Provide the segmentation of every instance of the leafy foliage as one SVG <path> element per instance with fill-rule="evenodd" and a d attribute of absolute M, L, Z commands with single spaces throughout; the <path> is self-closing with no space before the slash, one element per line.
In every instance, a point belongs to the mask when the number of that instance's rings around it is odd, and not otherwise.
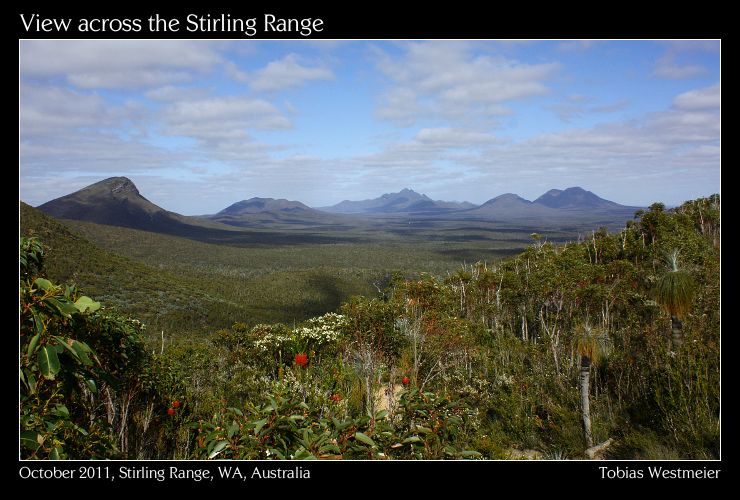
<path fill-rule="evenodd" d="M 617 438 L 610 458 L 715 458 L 719 456 L 719 198 L 713 195 L 668 211 L 660 203 L 640 212 L 620 232 L 594 231 L 580 241 L 554 244 L 542 238 L 512 258 L 497 263 L 478 262 L 442 275 L 395 273 L 381 295 L 315 303 L 322 315 L 280 321 L 249 315 L 247 305 L 219 315 L 210 335 L 195 335 L 185 326 L 166 343 L 164 331 L 144 349 L 143 324 L 112 314 L 72 286 L 58 286 L 41 273 L 43 248 L 33 241 L 21 240 L 21 444 L 25 457 L 141 457 L 345 459 L 456 458 L 510 458 L 518 450 L 535 450 L 546 457 L 583 458 L 578 379 L 581 355 L 591 358 L 589 397 L 594 442 Z M 177 288 L 175 263 L 161 274 L 174 288 L 146 303 L 161 305 L 171 297 L 192 293 L 192 282 Z M 265 286 L 275 273 L 227 280 L 223 287 Z M 683 348 L 672 352 L 668 347 L 674 315 L 682 315 Z M 663 264 L 665 254 L 680 255 L 683 269 Z M 274 249 L 276 262 L 294 255 L 290 249 Z M 207 278 L 202 293 L 212 298 L 218 295 Z M 285 275 L 300 282 L 303 270 L 291 269 Z M 195 258 L 182 257 L 182 266 L 195 266 Z M 162 243 L 157 235 L 140 235 L 136 236 Z M 249 303 L 256 295 L 241 295 L 238 300 Z M 251 248 L 248 255 L 267 259 Z M 113 242 L 113 231 L 101 237 Z M 245 258 L 234 248 L 232 258 Z M 312 251 L 305 259 L 319 259 Z"/>
<path fill-rule="evenodd" d="M 696 285 L 691 275 L 678 268 L 678 251 L 674 250 L 670 255 L 668 259 L 669 270 L 658 280 L 655 290 L 655 300 L 664 308 L 666 312 L 672 316 L 682 317 L 690 311 Z"/>
<path fill-rule="evenodd" d="M 21 238 L 20 247 L 21 280 L 20 287 L 20 312 L 21 456 L 25 458 L 103 458 L 136 457 L 143 453 L 161 453 L 169 446 L 160 441 L 160 448 L 152 449 L 151 439 L 163 429 L 163 422 L 156 422 L 155 412 L 164 405 L 166 400 L 184 390 L 180 380 L 169 375 L 171 369 L 146 353 L 141 336 L 144 327 L 139 321 L 108 314 L 103 311 L 100 303 L 80 294 L 74 286 L 59 285 L 36 275 L 43 267 L 43 248 L 38 240 Z"/>

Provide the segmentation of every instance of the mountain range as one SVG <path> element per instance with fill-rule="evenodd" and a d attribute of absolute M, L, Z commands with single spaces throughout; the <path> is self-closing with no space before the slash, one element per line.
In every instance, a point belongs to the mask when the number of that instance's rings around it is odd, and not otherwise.
<path fill-rule="evenodd" d="M 324 212 L 351 214 L 378 214 L 401 213 L 434 213 L 475 208 L 474 204 L 467 202 L 462 203 L 433 200 L 426 195 L 417 193 L 410 189 L 406 188 L 397 193 L 387 193 L 377 198 L 360 201 L 345 200 L 335 205 L 321 208 Z"/>
<path fill-rule="evenodd" d="M 301 225 L 305 227 L 351 226 L 364 217 L 379 218 L 387 217 L 442 218 L 449 220 L 480 220 L 547 225 L 557 223 L 591 222 L 601 224 L 622 223 L 625 218 L 630 218 L 639 207 L 628 207 L 604 199 L 579 187 L 571 187 L 564 190 L 552 189 L 532 202 L 510 192 L 493 198 L 478 206 L 467 202 L 436 201 L 410 189 L 404 189 L 396 193 L 388 193 L 374 199 L 359 201 L 346 200 L 332 206 L 319 209 L 312 208 L 298 201 L 268 198 L 253 198 L 237 202 L 212 215 L 196 216 L 185 216 L 163 209 L 142 196 L 132 181 L 125 177 L 113 177 L 93 184 L 75 192 L 40 205 L 39 209 L 55 218 L 78 220 L 172 234 L 186 235 L 205 230 L 235 230 L 239 227 L 260 228 L 278 225 Z"/>

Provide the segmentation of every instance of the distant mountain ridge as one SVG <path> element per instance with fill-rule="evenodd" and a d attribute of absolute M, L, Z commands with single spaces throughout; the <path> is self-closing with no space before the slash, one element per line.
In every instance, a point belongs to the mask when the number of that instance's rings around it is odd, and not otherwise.
<path fill-rule="evenodd" d="M 237 202 L 213 215 L 205 216 L 207 219 L 231 226 L 246 228 L 277 224 L 302 225 L 300 224 L 319 225 L 330 223 L 328 218 L 337 217 L 309 207 L 301 202 L 284 199 L 264 198 L 255 197 Z"/>
<path fill-rule="evenodd" d="M 491 199 L 477 207 L 464 212 L 466 216 L 478 218 L 489 218 L 501 221 L 519 222 L 524 221 L 540 221 L 544 223 L 589 218 L 596 221 L 613 219 L 618 220 L 631 217 L 640 207 L 625 206 L 599 197 L 591 192 L 579 187 L 570 187 L 564 190 L 551 189 L 532 202 L 510 192 Z"/>
<path fill-rule="evenodd" d="M 619 208 L 623 206 L 611 201 L 603 199 L 591 192 L 578 187 L 571 187 L 564 190 L 552 189 L 539 197 L 534 202 L 551 208 L 582 209 L 592 209 L 596 208 L 601 209 Z"/>
<path fill-rule="evenodd" d="M 212 231 L 232 231 L 244 229 L 327 228 L 347 230 L 367 221 L 385 217 L 407 216 L 419 219 L 459 221 L 464 220 L 478 220 L 541 226 L 581 223 L 599 225 L 616 225 L 633 216 L 640 207 L 624 206 L 602 198 L 579 187 L 549 190 L 532 202 L 512 193 L 502 194 L 478 206 L 468 203 L 437 201 L 407 188 L 395 193 L 388 193 L 374 199 L 355 201 L 346 200 L 331 207 L 316 210 L 298 201 L 268 198 L 251 198 L 234 203 L 215 214 L 198 217 L 190 217 L 167 211 L 144 198 L 132 181 L 125 177 L 113 177 L 93 184 L 75 192 L 40 205 L 40 210 L 56 218 L 79 220 L 170 234 L 196 237 Z"/>
<path fill-rule="evenodd" d="M 463 203 L 434 200 L 425 195 L 417 193 L 411 189 L 405 188 L 396 193 L 387 193 L 377 198 L 358 201 L 345 200 L 333 206 L 319 208 L 319 210 L 332 213 L 357 214 L 378 214 L 432 212 L 443 212 L 453 210 L 460 210 L 474 207 L 475 205 L 468 202 Z"/>
<path fill-rule="evenodd" d="M 315 210 L 298 201 L 292 201 L 284 199 L 262 198 L 255 197 L 247 200 L 243 200 L 235 203 L 217 213 L 216 216 L 236 216 L 263 212 L 284 211 L 294 212 L 303 211 L 315 211 Z"/>

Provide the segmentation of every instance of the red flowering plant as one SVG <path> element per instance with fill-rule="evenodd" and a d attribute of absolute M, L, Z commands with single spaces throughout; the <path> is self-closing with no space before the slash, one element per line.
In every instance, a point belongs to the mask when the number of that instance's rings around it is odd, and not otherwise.
<path fill-rule="evenodd" d="M 295 364 L 305 369 L 307 367 L 308 363 L 308 357 L 306 353 L 305 352 L 301 352 L 296 354 L 294 360 Z"/>

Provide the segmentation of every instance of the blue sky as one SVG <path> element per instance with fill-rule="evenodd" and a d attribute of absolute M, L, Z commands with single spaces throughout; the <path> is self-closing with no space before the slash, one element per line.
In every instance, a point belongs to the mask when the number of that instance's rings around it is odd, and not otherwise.
<path fill-rule="evenodd" d="M 480 203 L 510 191 L 532 200 L 549 189 L 579 186 L 622 204 L 645 205 L 658 200 L 670 205 L 720 190 L 720 43 L 716 41 L 224 41 L 20 40 L 20 199 L 35 206 L 110 176 L 129 176 L 145 197 L 166 209 L 189 215 L 213 213 L 237 201 L 257 196 L 299 200 L 311 206 L 327 206 L 346 199 L 360 200 L 409 187 L 434 199 Z"/>

